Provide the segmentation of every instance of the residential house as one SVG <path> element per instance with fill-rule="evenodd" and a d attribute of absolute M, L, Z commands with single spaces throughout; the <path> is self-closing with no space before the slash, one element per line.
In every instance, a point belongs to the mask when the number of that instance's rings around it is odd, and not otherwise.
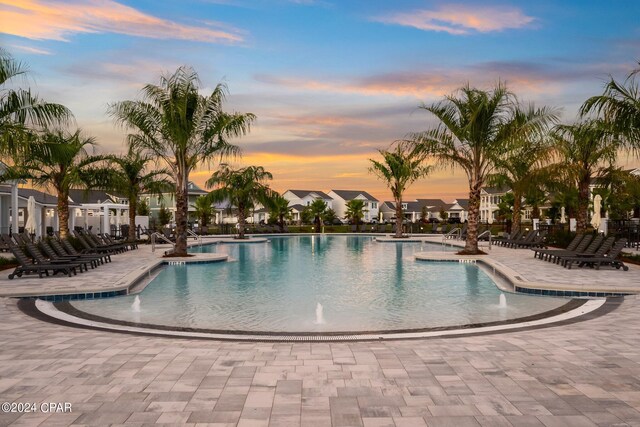
<path fill-rule="evenodd" d="M 176 208 L 175 199 L 175 195 L 172 191 L 171 193 L 164 193 L 160 196 L 147 194 L 141 195 L 141 198 L 146 200 L 150 209 L 151 216 L 157 217 L 162 205 L 172 213 L 172 221 L 175 221 L 175 214 Z M 189 180 L 188 185 L 188 201 L 189 221 L 194 221 L 197 219 L 195 213 L 195 207 L 194 207 L 196 199 L 200 196 L 208 194 L 209 192 L 201 188 L 193 182 Z"/>
<path fill-rule="evenodd" d="M 304 206 L 308 206 L 317 199 L 321 199 L 327 204 L 328 208 L 333 208 L 333 201 L 332 197 L 321 191 L 313 190 L 288 190 L 283 193 L 283 197 L 289 201 L 289 205 L 292 206 L 298 204 Z"/>
<path fill-rule="evenodd" d="M 378 220 L 379 214 L 379 201 L 368 193 L 364 191 L 352 190 L 330 190 L 328 194 L 333 200 L 332 208 L 333 208 L 339 218 L 344 218 L 347 210 L 346 205 L 350 200 L 359 199 L 364 201 L 365 210 L 363 221 L 366 222 L 370 222 L 375 219 Z"/>
<path fill-rule="evenodd" d="M 492 224 L 497 219 L 497 215 L 499 208 L 498 206 L 504 196 L 511 191 L 511 189 L 491 187 L 484 187 L 481 189 L 480 202 L 480 222 Z"/>
<path fill-rule="evenodd" d="M 458 218 L 462 224 L 463 223 L 468 220 L 468 199 L 455 199 L 452 204 L 448 205 L 445 209 L 448 215 L 448 218 Z"/>
<path fill-rule="evenodd" d="M 447 205 L 442 199 L 417 199 L 412 201 L 403 201 L 402 205 L 404 217 L 413 223 L 421 220 L 423 208 L 426 208 L 427 212 L 427 218 L 439 218 L 439 211 L 441 206 Z M 395 206 L 395 202 L 391 201 L 386 201 L 380 204 L 380 210 L 384 221 L 391 222 L 396 215 Z"/>

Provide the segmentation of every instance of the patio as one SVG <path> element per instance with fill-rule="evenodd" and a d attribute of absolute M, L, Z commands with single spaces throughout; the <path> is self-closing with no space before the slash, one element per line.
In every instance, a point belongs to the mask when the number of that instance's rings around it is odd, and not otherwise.
<path fill-rule="evenodd" d="M 135 425 L 162 424 L 272 426 L 555 426 L 640 425 L 640 297 L 628 295 L 617 309 L 603 316 L 575 323 L 531 330 L 443 339 L 347 343 L 253 343 L 161 338 L 66 327 L 40 321 L 20 312 L 14 299 L 0 298 L 0 401 L 71 403 L 71 412 L 0 413 L 0 425 Z M 576 273 L 535 259 L 529 251 L 495 248 L 490 255 L 498 262 L 508 263 L 529 280 L 553 281 Z M 600 272 L 586 271 L 580 274 L 602 273 L 620 283 L 636 284 L 638 269 L 634 267 L 628 272 L 605 270 Z"/>

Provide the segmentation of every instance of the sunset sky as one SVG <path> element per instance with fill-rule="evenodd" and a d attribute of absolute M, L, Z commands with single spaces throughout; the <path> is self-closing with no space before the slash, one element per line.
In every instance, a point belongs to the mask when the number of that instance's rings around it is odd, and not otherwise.
<path fill-rule="evenodd" d="M 466 83 L 488 89 L 501 78 L 523 100 L 561 108 L 563 121 L 573 121 L 578 107 L 587 97 L 600 93 L 609 75 L 622 80 L 640 61 L 640 2 L 636 0 L 473 1 L 239 0 L 126 1 L 98 0 L 0 0 L 0 45 L 33 70 L 28 84 L 44 99 L 65 104 L 74 112 L 78 126 L 97 138 L 102 152 L 124 151 L 124 135 L 105 113 L 109 103 L 137 97 L 144 83 L 157 83 L 160 75 L 187 63 L 198 71 L 205 93 L 221 81 L 229 86 L 228 110 L 256 113 L 258 119 L 249 136 L 234 141 L 243 148 L 242 165 L 261 165 L 274 174 L 273 188 L 278 189 L 363 189 L 384 200 L 391 199 L 383 184 L 367 172 L 369 158 L 409 132 L 424 130 L 435 123 L 418 105 L 435 101 Z M 466 197 L 467 187 L 462 173 L 442 169 L 411 187 L 406 197 Z M 211 171 L 200 171 L 191 178 L 200 185 L 210 176 Z"/>

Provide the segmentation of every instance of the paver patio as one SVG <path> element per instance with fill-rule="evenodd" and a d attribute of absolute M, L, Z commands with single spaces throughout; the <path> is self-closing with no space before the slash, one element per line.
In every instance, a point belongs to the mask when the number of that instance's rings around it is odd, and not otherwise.
<path fill-rule="evenodd" d="M 0 413 L 0 425 L 125 425 L 300 426 L 611 426 L 640 426 L 640 297 L 630 296 L 613 312 L 591 320 L 549 328 L 488 335 L 440 339 L 345 343 L 253 343 L 161 338 L 79 329 L 42 322 L 20 312 L 14 299 L 0 299 L 0 402 L 71 402 L 71 413 Z M 610 272 L 616 280 L 638 280 L 638 269 Z M 521 274 L 538 274 L 522 255 Z M 531 261 L 564 274 L 565 269 L 537 261 Z M 541 271 L 551 278 L 552 270 Z"/>

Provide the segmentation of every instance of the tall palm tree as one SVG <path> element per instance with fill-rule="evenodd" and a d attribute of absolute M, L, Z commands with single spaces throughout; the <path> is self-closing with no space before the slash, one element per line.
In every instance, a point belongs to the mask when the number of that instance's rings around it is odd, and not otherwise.
<path fill-rule="evenodd" d="M 365 206 L 365 201 L 360 199 L 351 199 L 346 204 L 346 208 L 347 208 L 345 213 L 347 218 L 351 219 L 355 224 L 357 230 L 358 230 L 360 222 L 364 216 L 366 211 Z"/>
<path fill-rule="evenodd" d="M 606 122 L 612 125 L 616 132 L 622 135 L 627 146 L 640 151 L 640 83 L 637 78 L 640 74 L 640 68 L 630 73 L 627 77 L 624 82 L 619 82 L 612 78 L 606 85 L 602 95 L 591 97 L 585 102 L 581 108 L 581 114 L 584 116 L 592 112 L 598 113 Z"/>
<path fill-rule="evenodd" d="M 404 217 L 402 209 L 402 198 L 405 191 L 410 185 L 418 179 L 426 176 L 431 171 L 432 167 L 423 164 L 426 156 L 424 151 L 414 144 L 410 144 L 406 141 L 397 143 L 392 150 L 378 150 L 383 157 L 383 161 L 369 159 L 372 164 L 369 171 L 385 182 L 388 187 L 391 191 L 395 203 L 396 217 L 396 238 L 402 238 L 402 222 Z"/>
<path fill-rule="evenodd" d="M 15 60 L 6 50 L 0 48 L 0 152 L 7 154 L 20 154 L 25 155 L 32 149 L 41 147 L 36 140 L 27 138 L 31 128 L 42 128 L 53 125 L 64 124 L 73 117 L 69 109 L 59 104 L 46 102 L 40 99 L 28 89 L 9 89 L 4 87 L 12 80 L 27 75 L 29 71 L 25 64 Z"/>
<path fill-rule="evenodd" d="M 553 146 L 551 138 L 535 134 L 531 135 L 525 134 L 522 139 L 517 139 L 513 141 L 508 152 L 503 157 L 496 159 L 495 172 L 487 177 L 487 182 L 491 185 L 510 188 L 513 194 L 513 213 L 512 220 L 514 228 L 520 228 L 521 222 L 522 199 L 545 185 L 550 179 L 550 171 L 547 167 L 553 156 Z M 516 108 L 514 120 L 524 123 L 539 114 L 532 105 L 526 110 Z"/>
<path fill-rule="evenodd" d="M 480 192 L 488 176 L 494 172 L 497 161 L 507 153 L 515 140 L 523 139 L 525 135 L 538 134 L 542 135 L 555 118 L 554 114 L 545 109 L 538 110 L 526 120 L 519 120 L 515 112 L 519 106 L 515 97 L 503 84 L 499 83 L 492 91 L 484 91 L 467 85 L 454 94 L 437 103 L 420 107 L 433 114 L 440 121 L 437 127 L 423 132 L 411 134 L 411 139 L 437 160 L 441 166 L 457 166 L 463 169 L 469 181 L 469 213 L 466 245 L 462 253 L 469 254 L 480 254 L 477 241 L 480 198 Z"/>
<path fill-rule="evenodd" d="M 199 221 L 199 229 L 203 232 L 205 227 L 207 226 L 212 215 L 213 211 L 211 200 L 206 196 L 200 196 L 196 198 L 193 206 L 195 210 L 195 214 Z"/>
<path fill-rule="evenodd" d="M 255 115 L 248 113 L 227 113 L 222 110 L 227 91 L 225 85 L 218 84 L 209 96 L 199 95 L 199 81 L 196 72 L 188 67 L 180 67 L 174 74 L 162 77 L 159 85 L 148 84 L 143 89 L 143 100 L 119 102 L 110 106 L 109 112 L 115 121 L 136 132 L 128 136 L 129 147 L 149 152 L 158 159 L 165 162 L 175 183 L 176 213 L 176 238 L 175 254 L 179 256 L 187 256 L 188 181 L 190 172 L 200 164 L 233 155 L 239 154 L 239 148 L 229 143 L 230 138 L 242 136 L 249 132 L 251 123 L 255 120 Z"/>
<path fill-rule="evenodd" d="M 289 201 L 280 194 L 275 193 L 272 197 L 268 205 L 269 213 L 270 218 L 277 218 L 277 223 L 279 227 L 281 232 L 285 230 L 284 229 L 285 221 L 291 218 L 292 214 L 292 209 L 289 205 Z"/>
<path fill-rule="evenodd" d="M 267 171 L 261 166 L 250 166 L 243 168 L 234 170 L 227 165 L 222 165 L 221 169 L 215 172 L 210 179 L 206 181 L 206 188 L 217 187 L 207 196 L 211 202 L 217 202 L 228 201 L 230 205 L 236 206 L 238 214 L 239 239 L 243 239 L 245 230 L 246 218 L 250 211 L 258 202 L 267 207 L 272 196 L 272 191 L 265 182 L 273 178 L 271 173 Z"/>
<path fill-rule="evenodd" d="M 69 206 L 69 191 L 74 188 L 86 187 L 90 180 L 90 172 L 89 167 L 94 163 L 104 158 L 89 156 L 88 149 L 95 145 L 95 138 L 82 136 L 80 129 L 71 134 L 60 130 L 46 132 L 42 137 L 43 142 L 53 147 L 59 146 L 65 149 L 56 150 L 33 151 L 25 163 L 10 168 L 6 174 L 11 178 L 21 178 L 30 179 L 35 186 L 39 186 L 52 188 L 57 193 L 57 208 L 59 219 L 59 231 L 62 238 L 68 236 Z"/>
<path fill-rule="evenodd" d="M 129 222 L 128 239 L 132 241 L 136 239 L 136 232 L 135 217 L 137 213 L 138 202 L 141 194 L 155 194 L 160 196 L 164 193 L 170 191 L 172 182 L 168 178 L 168 171 L 164 169 L 149 169 L 149 164 L 155 160 L 147 153 L 143 153 L 137 150 L 130 150 L 125 156 L 106 156 L 108 166 L 92 170 L 90 174 L 95 186 L 112 189 L 127 197 L 129 206 Z"/>
<path fill-rule="evenodd" d="M 323 223 L 323 219 L 328 206 L 326 202 L 320 198 L 316 198 L 309 206 L 310 210 L 313 217 L 313 222 L 315 226 L 315 232 L 318 233 L 322 232 L 321 228 Z"/>
<path fill-rule="evenodd" d="M 585 233 L 588 222 L 589 194 L 589 186 L 593 178 L 601 177 L 615 163 L 620 146 L 620 142 L 611 131 L 610 127 L 603 121 L 599 119 L 590 119 L 570 125 L 560 125 L 556 127 L 554 134 L 555 146 L 560 160 L 555 166 L 555 170 L 558 176 L 561 176 L 578 190 L 578 206 L 576 214 L 576 233 Z"/>

